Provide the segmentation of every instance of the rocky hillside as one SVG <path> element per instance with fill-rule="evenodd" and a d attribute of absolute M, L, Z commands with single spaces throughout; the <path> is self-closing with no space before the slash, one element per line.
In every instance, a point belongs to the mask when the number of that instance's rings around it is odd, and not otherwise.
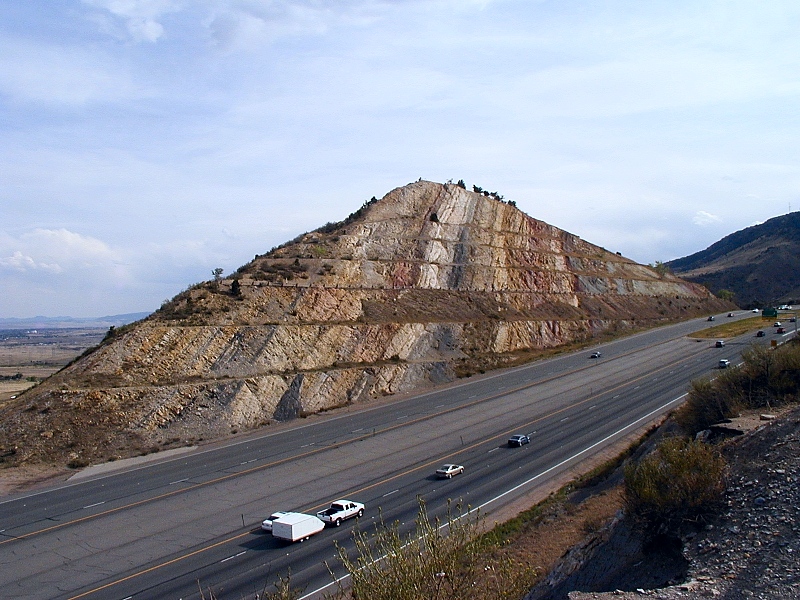
<path fill-rule="evenodd" d="M 490 195 L 470 192 L 458 186 L 419 181 L 372 200 L 341 223 L 329 224 L 252 260 L 233 275 L 191 287 L 144 320 L 112 331 L 101 346 L 0 410 L 0 453 L 7 464 L 49 460 L 80 465 L 215 437 L 351 403 L 448 381 L 477 371 L 527 360 L 537 351 L 608 332 L 728 309 L 704 288 L 652 270 L 531 217 Z"/>
<path fill-rule="evenodd" d="M 771 219 L 760 225 L 752 226 L 727 236 L 701 252 L 665 264 L 675 273 L 685 279 L 700 283 L 716 294 L 722 289 L 734 292 L 734 302 L 745 308 L 776 306 L 800 302 L 800 212 L 794 212 Z"/>
<path fill-rule="evenodd" d="M 800 543 L 797 509 L 800 498 L 800 412 L 795 405 L 779 419 L 762 421 L 755 415 L 756 428 L 747 416 L 736 420 L 751 430 L 720 447 L 728 464 L 727 487 L 722 510 L 704 527 L 668 544 L 660 540 L 648 542 L 642 534 L 622 513 L 608 526 L 565 553 L 557 568 L 523 600 L 686 600 L 702 598 L 800 599 L 800 564 L 797 559 Z M 731 431 L 738 429 L 737 424 L 730 424 Z"/>

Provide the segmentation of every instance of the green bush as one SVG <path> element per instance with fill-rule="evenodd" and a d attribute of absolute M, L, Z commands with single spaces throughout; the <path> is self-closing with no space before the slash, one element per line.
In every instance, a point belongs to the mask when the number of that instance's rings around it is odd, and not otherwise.
<path fill-rule="evenodd" d="M 665 440 L 652 452 L 638 462 L 628 465 L 625 470 L 625 492 L 628 511 L 648 529 L 657 533 L 675 534 L 688 522 L 698 522 L 717 508 L 722 499 L 725 488 L 724 478 L 726 466 L 723 458 L 714 448 L 703 443 L 674 436 Z"/>

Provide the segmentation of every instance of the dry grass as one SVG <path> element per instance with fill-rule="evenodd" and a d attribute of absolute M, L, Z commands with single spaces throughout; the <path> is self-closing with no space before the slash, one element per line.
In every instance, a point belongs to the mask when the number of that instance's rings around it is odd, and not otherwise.
<path fill-rule="evenodd" d="M 689 337 L 704 339 L 723 339 L 735 337 L 749 332 L 770 327 L 775 319 L 765 319 L 759 316 L 730 322 L 722 322 L 717 325 L 695 332 Z"/>
<path fill-rule="evenodd" d="M 472 598 L 495 599 L 520 598 L 547 575 L 568 550 L 608 524 L 624 506 L 624 497 L 621 485 L 591 494 L 579 503 L 571 501 L 568 492 L 574 488 L 573 483 L 518 516 L 495 527 L 473 542 L 467 540 L 480 528 L 475 521 L 460 526 L 461 539 L 451 545 L 452 540 L 439 538 L 431 527 L 423 530 L 420 535 L 438 541 L 423 548 L 409 544 L 407 557 L 400 548 L 405 541 L 386 529 L 377 543 L 383 554 L 396 556 L 393 566 L 377 565 L 368 573 L 361 570 L 375 559 L 368 547 L 376 541 L 368 536 L 360 540 L 359 554 L 363 560 L 351 561 L 347 570 L 358 573 L 357 597 L 388 598 L 399 600 Z M 449 549 L 449 568 L 430 557 L 431 552 L 442 554 L 444 548 Z M 343 589 L 334 597 L 338 600 L 353 600 L 353 589 Z M 437 581 L 435 573 L 449 572 L 448 577 Z M 387 570 L 392 573 L 398 577 L 387 577 Z M 422 581 L 417 581 L 424 570 Z M 408 577 L 412 571 L 416 576 Z"/>
<path fill-rule="evenodd" d="M 535 570 L 536 577 L 525 582 L 529 590 L 553 569 L 558 561 L 568 550 L 611 521 L 624 504 L 622 489 L 621 485 L 588 497 L 576 506 L 565 499 L 546 502 L 536 519 L 526 522 L 524 517 L 519 530 L 505 537 L 501 544 L 491 549 L 488 555 L 495 560 L 519 566 L 518 577 Z"/>

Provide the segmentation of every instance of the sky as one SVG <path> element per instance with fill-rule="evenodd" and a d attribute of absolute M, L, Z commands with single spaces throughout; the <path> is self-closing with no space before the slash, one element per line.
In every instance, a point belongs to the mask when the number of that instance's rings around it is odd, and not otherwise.
<path fill-rule="evenodd" d="M 800 4 L 794 0 L 327 0 L 0 0 L 0 318 L 42 316 L 87 317 L 156 310 L 164 301 L 222 268 L 226 274 L 298 234 L 346 217 L 370 198 L 419 179 L 464 181 L 504 195 L 526 213 L 642 263 L 671 260 L 697 252 L 732 232 L 800 208 Z"/>

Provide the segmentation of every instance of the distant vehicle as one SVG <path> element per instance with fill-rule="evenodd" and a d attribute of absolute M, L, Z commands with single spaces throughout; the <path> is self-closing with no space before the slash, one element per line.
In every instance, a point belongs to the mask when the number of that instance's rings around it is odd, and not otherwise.
<path fill-rule="evenodd" d="M 762 330 L 758 330 L 756 334 L 756 337 L 763 337 L 765 336 L 765 332 Z"/>
<path fill-rule="evenodd" d="M 594 351 L 590 356 L 590 358 L 596 359 L 601 357 L 601 352 L 599 351 Z"/>
<path fill-rule="evenodd" d="M 758 308 L 754 308 L 753 310 L 752 308 L 752 313 L 758 313 L 759 311 L 759 309 Z"/>
<path fill-rule="evenodd" d="M 436 475 L 440 478 L 451 478 L 455 475 L 463 473 L 465 467 L 461 465 L 451 464 L 445 464 L 440 468 L 436 470 Z"/>
<path fill-rule="evenodd" d="M 348 500 L 337 500 L 332 502 L 329 508 L 323 511 L 317 512 L 317 517 L 324 522 L 337 527 L 341 524 L 341 522 L 350 518 L 363 516 L 365 506 L 361 503 Z"/>
<path fill-rule="evenodd" d="M 707 321 L 714 321 L 715 319 L 716 318 L 712 315 L 707 318 Z"/>
<path fill-rule="evenodd" d="M 720 360 L 719 361 L 719 368 L 722 369 L 728 368 L 730 361 L 727 359 L 722 359 Z"/>
<path fill-rule="evenodd" d="M 530 443 L 530 438 L 526 435 L 519 434 L 511 436 L 508 440 L 508 447 L 520 447 L 526 444 Z"/>
<path fill-rule="evenodd" d="M 789 320 L 789 322 L 794 323 L 796 322 L 796 317 L 791 317 Z"/>
<path fill-rule="evenodd" d="M 280 539 L 292 542 L 303 541 L 320 532 L 324 529 L 325 525 L 321 520 L 313 515 L 298 513 L 287 513 L 272 521 L 272 536 Z"/>
<path fill-rule="evenodd" d="M 773 326 L 775 327 L 779 327 L 783 324 L 780 323 L 782 322 L 776 321 Z"/>
<path fill-rule="evenodd" d="M 723 340 L 719 340 L 715 342 L 715 347 L 719 348 L 724 347 L 725 344 Z"/>
<path fill-rule="evenodd" d="M 292 513 L 282 511 L 278 511 L 273 513 L 266 519 L 262 523 L 261 527 L 263 531 L 270 532 L 272 531 L 272 527 L 273 521 Z"/>
<path fill-rule="evenodd" d="M 788 305 L 784 304 L 785 305 L 781 305 L 777 308 L 780 310 L 789 310 L 790 308 Z"/>
<path fill-rule="evenodd" d="M 783 327 L 778 327 L 776 330 L 776 334 L 784 334 L 785 332 L 785 328 Z"/>
<path fill-rule="evenodd" d="M 730 312 L 727 315 L 727 317 L 734 317 L 734 313 Z"/>

